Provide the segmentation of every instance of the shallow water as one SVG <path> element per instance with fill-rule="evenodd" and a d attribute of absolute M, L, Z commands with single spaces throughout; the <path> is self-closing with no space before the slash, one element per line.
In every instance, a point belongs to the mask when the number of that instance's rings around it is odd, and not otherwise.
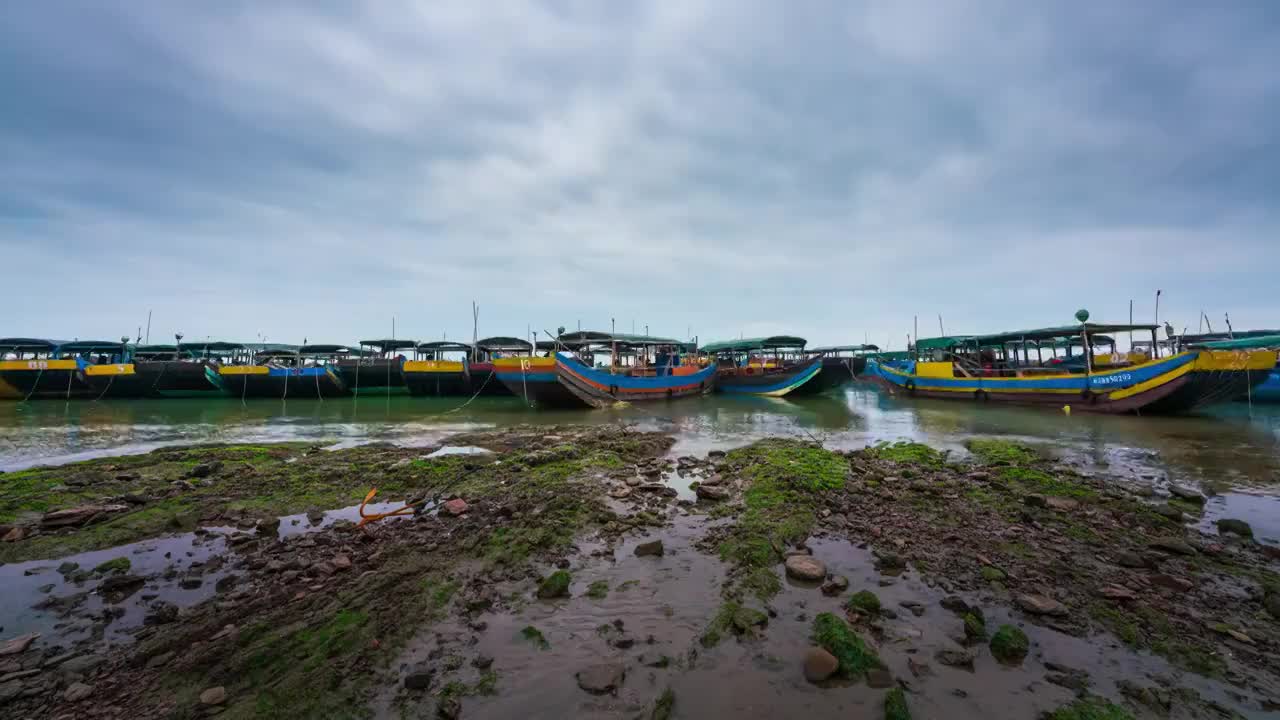
<path fill-rule="evenodd" d="M 831 448 L 854 448 L 881 441 L 916 440 L 963 454 L 964 441 L 975 436 L 1004 436 L 1043 446 L 1066 459 L 1121 478 L 1162 488 L 1166 482 L 1206 486 L 1220 496 L 1208 507 L 1211 520 L 1223 512 L 1246 516 L 1262 537 L 1280 538 L 1280 505 L 1258 498 L 1276 493 L 1280 482 L 1280 406 L 1231 404 L 1191 417 L 1153 417 L 1070 415 L 1044 408 L 1018 408 L 890 397 L 865 387 L 855 386 L 837 395 L 794 399 L 713 396 L 603 410 L 535 411 L 513 398 L 478 398 L 464 406 L 465 399 L 400 397 L 294 401 L 158 400 L 0 402 L 0 470 L 12 471 L 38 464 L 54 464 L 116 454 L 144 452 L 166 445 L 214 442 L 314 441 L 336 449 L 373 441 L 412 446 L 436 445 L 450 435 L 471 430 L 525 424 L 618 424 L 673 433 L 678 441 L 672 453 L 701 455 L 710 450 L 738 446 L 763 436 L 787 436 L 819 440 Z"/>

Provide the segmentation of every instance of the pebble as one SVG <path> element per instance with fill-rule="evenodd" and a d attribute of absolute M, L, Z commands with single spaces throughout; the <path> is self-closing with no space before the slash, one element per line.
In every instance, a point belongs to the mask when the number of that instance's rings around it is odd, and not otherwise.
<path fill-rule="evenodd" d="M 78 702 L 89 697 L 93 691 L 94 687 L 79 682 L 75 682 L 68 686 L 63 694 L 63 698 L 66 702 L 73 703 Z"/>
<path fill-rule="evenodd" d="M 822 562 L 810 556 L 804 555 L 794 555 L 786 559 L 785 566 L 786 572 L 789 577 L 804 581 L 822 581 L 826 575 L 826 567 Z"/>
<path fill-rule="evenodd" d="M 200 695 L 200 701 L 202 705 L 212 706 L 221 705 L 226 701 L 227 694 L 224 686 L 217 686 L 204 690 Z"/>
<path fill-rule="evenodd" d="M 469 507 L 465 500 L 459 498 L 455 498 L 443 503 L 442 510 L 447 514 L 455 517 L 466 513 Z"/>
<path fill-rule="evenodd" d="M 1025 611 L 1032 614 L 1060 617 L 1067 615 L 1067 609 L 1060 602 L 1042 595 L 1032 594 L 1024 594 L 1017 597 L 1017 604 Z"/>
<path fill-rule="evenodd" d="M 664 556 L 665 550 L 662 540 L 659 539 L 637 545 L 633 553 L 638 557 L 649 556 Z"/>
<path fill-rule="evenodd" d="M 578 685 L 582 690 L 594 694 L 605 694 L 615 692 L 625 679 L 625 665 L 611 663 L 592 665 L 574 674 Z"/>
<path fill-rule="evenodd" d="M 812 683 L 822 682 L 832 676 L 838 668 L 839 661 L 829 652 L 823 648 L 814 646 L 807 651 L 804 660 L 804 674 L 806 679 Z"/>
<path fill-rule="evenodd" d="M 893 676 L 889 671 L 882 669 L 875 668 L 867 671 L 866 676 L 868 686 L 875 689 L 883 689 L 893 687 L 895 683 Z"/>
<path fill-rule="evenodd" d="M 824 595 L 831 596 L 835 596 L 839 595 L 847 590 L 850 584 L 848 578 L 844 576 L 834 576 L 829 579 L 821 586 L 821 590 Z"/>
<path fill-rule="evenodd" d="M 961 649 L 942 649 L 937 652 L 935 656 L 939 662 L 945 665 L 964 668 L 972 670 L 975 657 L 975 653 L 973 651 Z"/>

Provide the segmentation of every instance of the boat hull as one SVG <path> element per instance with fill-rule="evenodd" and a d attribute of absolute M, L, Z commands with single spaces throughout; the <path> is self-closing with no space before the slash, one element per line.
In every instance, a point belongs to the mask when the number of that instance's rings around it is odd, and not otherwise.
<path fill-rule="evenodd" d="M 798 392 L 803 388 L 816 381 L 823 371 L 823 363 L 821 359 L 815 359 L 809 362 L 771 371 L 753 367 L 732 367 L 721 369 L 716 376 L 716 388 L 721 392 L 728 394 L 748 394 L 775 397 L 779 397 Z"/>
<path fill-rule="evenodd" d="M 82 368 L 82 380 L 90 389 L 89 395 L 94 399 L 107 397 L 114 398 L 139 398 L 148 394 L 145 379 L 137 373 L 133 363 L 126 364 L 93 365 Z"/>
<path fill-rule="evenodd" d="M 0 380 L 11 389 L 16 399 L 69 399 L 94 397 L 92 388 L 86 384 L 78 363 L 74 360 L 9 360 L 0 362 Z"/>
<path fill-rule="evenodd" d="M 216 371 L 209 369 L 208 374 L 216 376 L 216 381 L 224 394 L 234 397 L 249 398 L 296 399 L 319 399 L 344 396 L 350 394 L 337 371 L 331 368 L 307 368 L 302 370 L 257 366 L 225 366 Z"/>
<path fill-rule="evenodd" d="M 1247 394 L 1245 399 L 1255 402 L 1274 403 L 1280 403 L 1280 371 L 1273 369 L 1268 375 L 1267 379 L 1252 389 L 1251 394 Z"/>
<path fill-rule="evenodd" d="M 851 383 L 864 371 L 866 364 L 866 359 L 861 357 L 824 357 L 822 361 L 822 368 L 818 376 L 809 382 L 796 389 L 793 394 L 799 396 L 815 395 L 837 389 Z"/>
<path fill-rule="evenodd" d="M 409 392 L 406 386 L 403 368 L 404 363 L 400 360 L 376 360 L 372 362 L 353 363 L 343 362 L 339 364 L 339 372 L 346 387 L 355 395 L 402 395 Z"/>
<path fill-rule="evenodd" d="M 1030 405 L 1043 405 L 1086 412 L 1115 413 L 1184 413 L 1231 398 L 1264 381 L 1275 361 L 1264 352 L 1220 351 L 1191 351 L 1139 365 L 1106 370 L 1091 374 L 1060 374 L 1024 377 L 954 377 L 951 363 L 904 363 L 899 367 L 873 360 L 867 364 L 867 374 L 885 389 L 910 396 Z"/>
<path fill-rule="evenodd" d="M 142 381 L 146 397 L 163 398 L 196 398 L 221 395 L 221 390 L 210 382 L 206 368 L 213 367 L 208 362 L 179 360 L 143 361 L 133 363 L 135 372 Z"/>
<path fill-rule="evenodd" d="M 496 376 L 513 394 L 538 407 L 608 407 L 617 402 L 646 402 L 674 399 L 705 394 L 713 391 L 716 385 L 716 368 L 714 364 L 702 369 L 683 367 L 676 369 L 676 374 L 653 377 L 632 377 L 588 367 L 563 352 L 551 358 L 508 358 L 494 361 Z"/>

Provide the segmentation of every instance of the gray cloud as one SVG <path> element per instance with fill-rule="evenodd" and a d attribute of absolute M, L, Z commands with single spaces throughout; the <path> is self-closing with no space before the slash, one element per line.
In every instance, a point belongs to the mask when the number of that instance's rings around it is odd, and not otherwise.
<path fill-rule="evenodd" d="M 157 311 L 153 335 L 179 329 L 196 336 L 353 339 L 382 333 L 394 314 L 402 336 L 469 336 L 469 301 L 482 303 L 482 333 L 520 333 L 526 326 L 648 324 L 654 333 L 711 337 L 792 330 L 820 342 L 891 338 L 899 346 L 915 316 L 945 315 L 948 332 L 1064 323 L 1077 306 L 1119 320 L 1135 295 L 1146 318 L 1155 288 L 1164 288 L 1163 315 L 1192 324 L 1200 308 L 1232 312 L 1236 326 L 1276 324 L 1270 277 L 1280 257 L 1272 188 L 1280 186 L 1275 135 L 1280 109 L 1276 12 L 1266 3 L 1177 8 L 1150 1 L 1087 9 L 1055 2 L 781 4 L 711 1 L 616 6 L 574 2 L 450 3 L 61 3 L 18 7 L 0 31 L 0 157 L 0 237 L 16 307 L 0 334 L 115 336 Z"/>

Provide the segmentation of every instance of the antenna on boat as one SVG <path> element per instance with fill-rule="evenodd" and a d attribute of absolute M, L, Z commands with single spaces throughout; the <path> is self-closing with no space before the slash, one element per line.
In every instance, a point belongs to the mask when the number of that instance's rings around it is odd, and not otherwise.
<path fill-rule="evenodd" d="M 152 312 L 150 309 L 148 312 L 148 316 L 146 328 L 146 340 L 149 345 L 149 335 L 151 323 Z"/>
<path fill-rule="evenodd" d="M 1134 303 L 1133 299 L 1130 299 L 1129 304 L 1129 323 L 1132 327 L 1133 323 L 1133 317 Z M 1130 351 L 1132 351 L 1133 339 L 1133 331 L 1131 327 L 1129 331 L 1130 347 Z"/>
<path fill-rule="evenodd" d="M 945 336 L 945 332 L 942 317 L 940 313 L 938 315 L 939 326 L 940 332 L 940 336 Z"/>
<path fill-rule="evenodd" d="M 1155 324 L 1159 326 L 1159 307 L 1160 297 L 1163 291 L 1158 288 L 1156 292 L 1155 303 Z"/>
<path fill-rule="evenodd" d="M 478 321 L 479 307 L 477 302 L 473 300 L 472 304 L 473 308 L 473 331 L 472 354 L 472 361 L 474 362 L 478 360 L 478 350 L 476 346 L 478 342 Z"/>
<path fill-rule="evenodd" d="M 1228 335 L 1230 339 L 1234 339 L 1233 334 L 1233 329 L 1229 317 L 1229 313 L 1224 313 L 1224 318 L 1227 328 Z"/>

